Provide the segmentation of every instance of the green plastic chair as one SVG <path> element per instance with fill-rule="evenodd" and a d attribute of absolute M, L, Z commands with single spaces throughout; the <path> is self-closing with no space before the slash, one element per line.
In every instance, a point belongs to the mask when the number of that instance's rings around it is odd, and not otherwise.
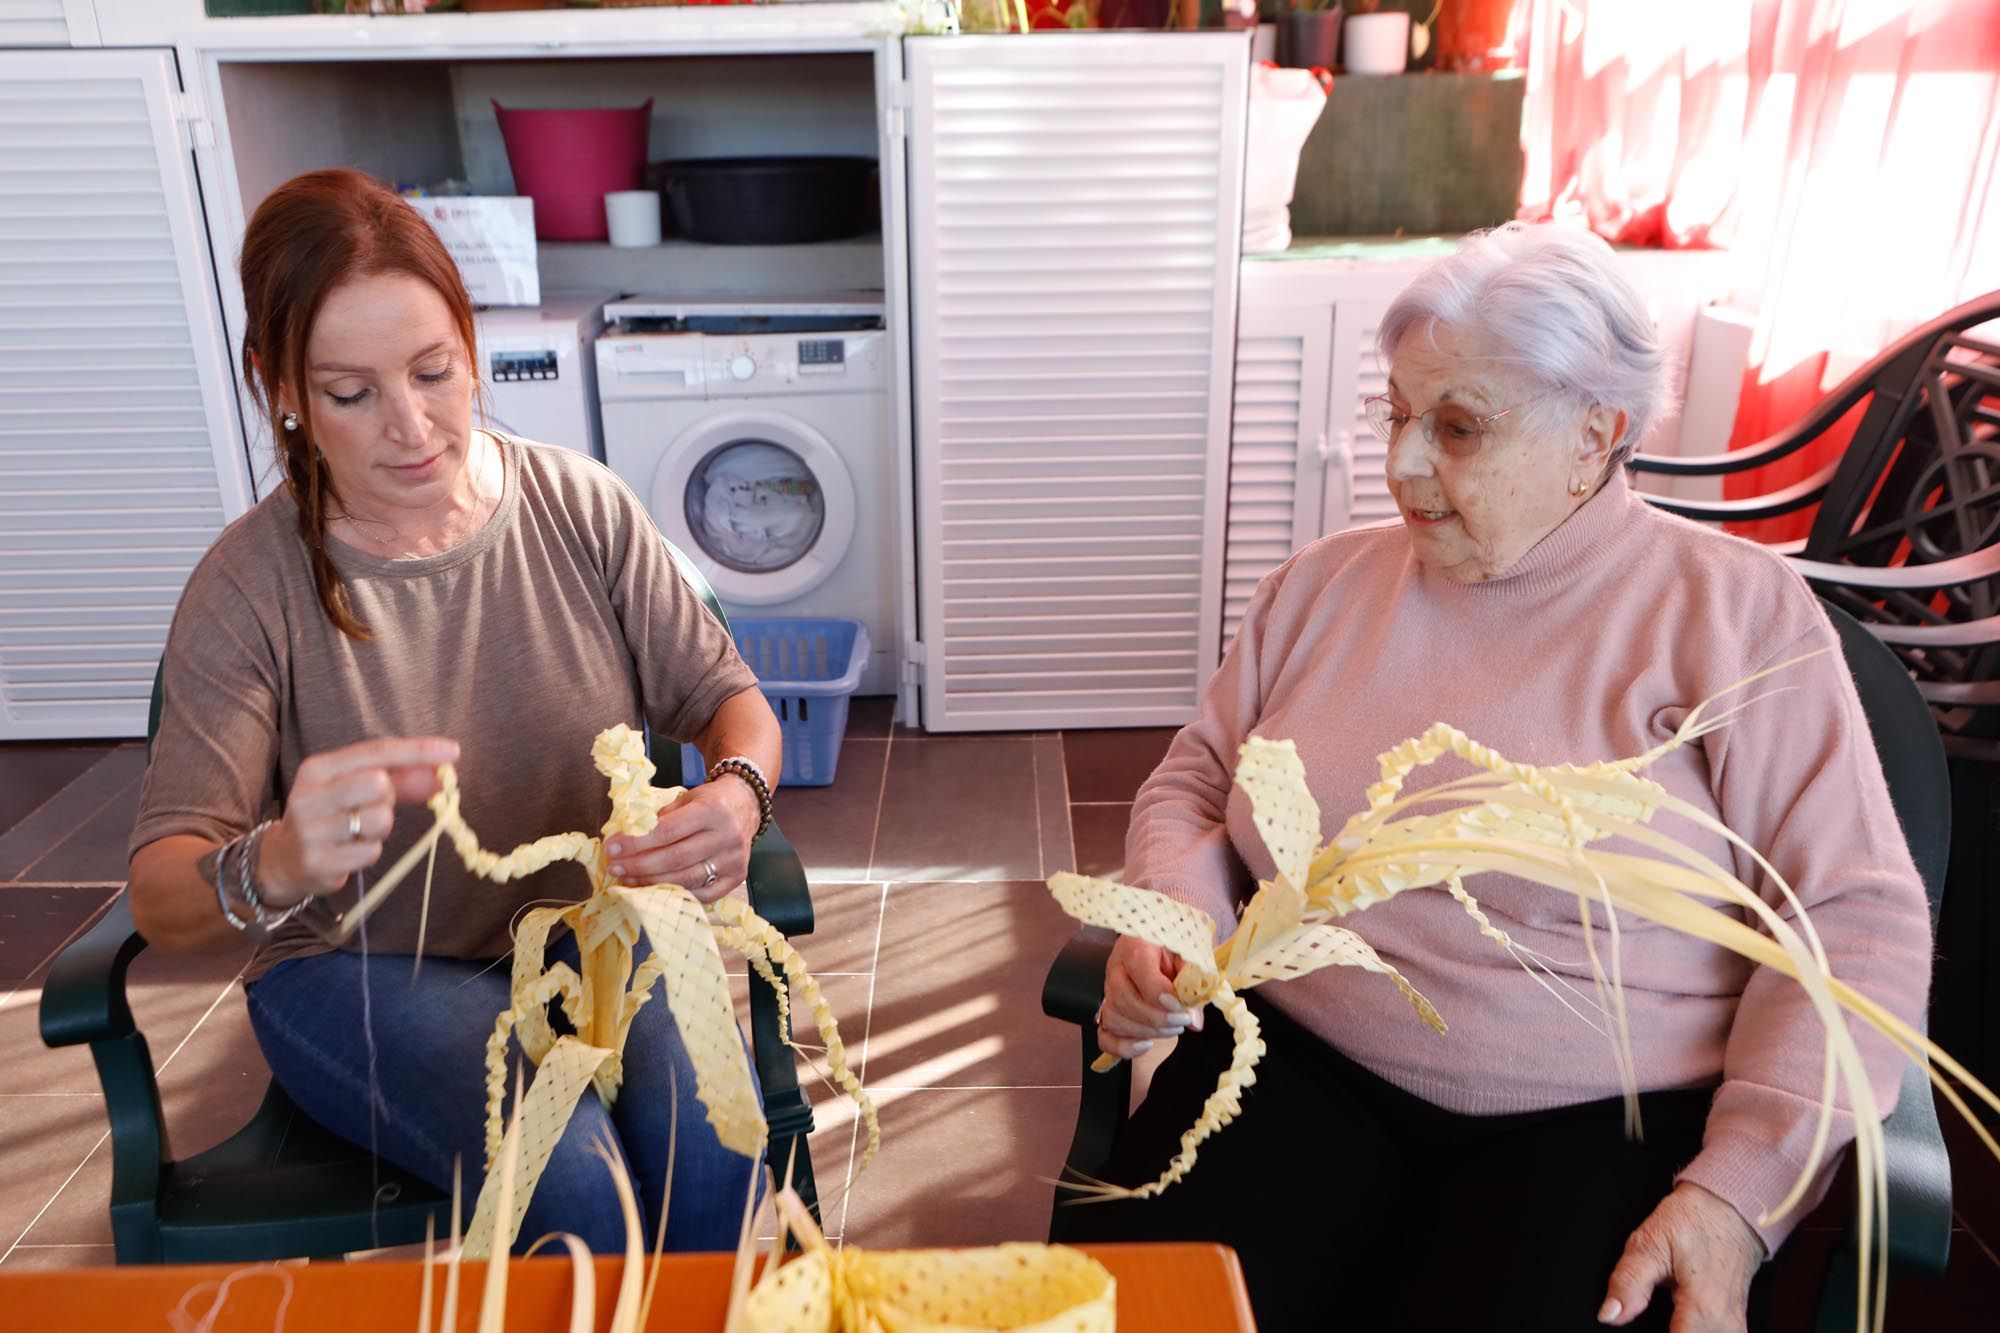
<path fill-rule="evenodd" d="M 127 969 L 148 943 L 134 928 L 127 895 L 120 893 L 102 919 L 56 958 L 43 991 L 39 1030 L 48 1047 L 89 1044 L 104 1092 L 114 1154 L 110 1210 L 117 1261 L 121 1264 L 239 1262 L 340 1255 L 355 1250 L 420 1242 L 429 1218 L 442 1235 L 449 1229 L 449 1195 L 320 1128 L 301 1112 L 274 1081 L 250 1123 L 215 1148 L 185 1159 L 173 1159 L 149 1047 L 132 1016 L 126 993 Z M 812 1110 L 799 1089 L 793 1056 L 782 1040 L 776 998 L 765 985 L 750 987 L 752 1046 L 770 1129 L 769 1161 L 790 1164 L 792 1183 L 817 1217 L 818 1205 L 807 1140 L 813 1128 Z M 811 934 L 815 920 L 802 861 L 774 823 L 751 849 L 747 888 L 751 907 L 789 938 Z M 704 576 L 668 542 L 681 574 L 726 629 L 726 616 Z M 148 725 L 149 743 L 158 726 L 162 696 L 156 671 Z"/>

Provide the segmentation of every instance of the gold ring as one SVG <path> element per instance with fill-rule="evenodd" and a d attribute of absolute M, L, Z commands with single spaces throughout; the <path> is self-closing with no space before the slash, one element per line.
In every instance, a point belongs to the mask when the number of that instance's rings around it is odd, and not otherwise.
<path fill-rule="evenodd" d="M 357 808 L 348 811 L 347 828 L 347 839 L 351 842 L 359 842 L 362 837 L 362 829 L 360 812 Z"/>

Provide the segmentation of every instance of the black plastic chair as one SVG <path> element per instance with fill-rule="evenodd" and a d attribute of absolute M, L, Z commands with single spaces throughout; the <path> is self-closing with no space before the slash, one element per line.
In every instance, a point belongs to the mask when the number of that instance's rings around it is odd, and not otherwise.
<path fill-rule="evenodd" d="M 1935 933 L 1951 842 L 1951 794 L 1943 749 L 1925 703 L 1895 655 L 1850 615 L 1827 606 L 1868 720 L 1893 802 L 1928 897 Z M 1897 1106 L 1886 1120 L 1890 1262 L 1895 1269 L 1935 1277 L 1945 1272 L 1952 1224 L 1950 1166 L 1927 1076 L 1913 1065 L 1905 1067 Z M 1105 966 L 1117 935 L 1095 927 L 1079 930 L 1062 949 L 1045 980 L 1041 1003 L 1048 1016 L 1078 1025 L 1081 1031 L 1082 1087 L 1078 1119 L 1065 1165 L 1065 1176 L 1096 1178 L 1107 1160 L 1128 1112 L 1131 1090 L 1130 1063 L 1122 1061 L 1101 1075 L 1089 1068 L 1101 1054 L 1093 1018 L 1102 999 Z M 1854 1328 L 1856 1237 L 1851 1227 L 1825 1277 L 1816 1327 L 1829 1332 Z"/>
<path fill-rule="evenodd" d="M 314 1124 L 273 1081 L 251 1122 L 222 1144 L 187 1159 L 173 1160 L 149 1047 L 135 1024 L 125 993 L 128 967 L 147 944 L 133 926 L 127 895 L 120 893 L 102 919 L 56 958 L 43 991 L 40 1014 L 41 1037 L 51 1048 L 88 1043 L 102 1083 L 112 1140 L 113 1171 L 110 1212 L 118 1263 L 244 1262 L 341 1253 L 422 1241 L 429 1218 L 441 1235 L 449 1228 L 449 1196 Z M 750 986 L 752 1046 L 770 1129 L 769 1161 L 789 1165 L 794 1186 L 817 1217 L 817 1197 L 807 1140 L 813 1128 L 812 1110 L 799 1089 L 793 1053 L 783 1044 L 776 998 L 765 985 Z M 811 934 L 815 919 L 801 860 L 774 823 L 751 849 L 747 888 L 751 907 L 789 938 Z M 725 628 L 727 620 L 705 577 L 668 543 L 680 571 Z M 161 685 L 156 673 L 148 730 L 149 741 L 160 720 Z M 678 749 L 667 760 L 667 782 L 678 776 Z"/>
<path fill-rule="evenodd" d="M 1721 455 L 1687 457 L 1636 455 L 1627 465 L 1635 472 L 1672 476 L 1736 475 L 1798 452 L 1855 409 L 1863 410 L 1842 454 L 1805 480 L 1767 494 L 1716 502 L 1647 496 L 1664 510 L 1707 521 L 1764 519 L 1817 507 L 1806 538 L 1778 546 L 1824 598 L 1855 616 L 1892 647 L 1914 675 L 1952 754 L 2000 760 L 2000 342 L 1979 335 L 1982 326 L 2000 320 L 2000 291 L 1963 304 L 1903 337 L 1846 379 L 1796 425 L 1753 446 Z"/>

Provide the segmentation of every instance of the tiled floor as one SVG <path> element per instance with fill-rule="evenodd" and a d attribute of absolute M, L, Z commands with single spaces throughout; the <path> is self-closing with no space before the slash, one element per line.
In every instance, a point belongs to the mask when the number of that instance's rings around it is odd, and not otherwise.
<path fill-rule="evenodd" d="M 813 1149 L 831 1233 L 873 1247 L 1039 1237 L 1046 1232 L 1052 1178 L 1068 1143 L 1078 1096 L 1075 1033 L 1040 1014 L 1039 982 L 1071 925 L 1041 884 L 1055 870 L 1116 871 L 1133 795 L 1171 738 L 1165 730 L 933 737 L 892 724 L 886 699 L 856 701 L 834 786 L 783 791 L 778 811 L 813 876 L 818 929 L 803 945 L 882 1113 L 886 1152 L 846 1189 L 856 1136 L 852 1115 L 822 1092 Z M 49 957 L 97 916 L 118 889 L 144 754 L 136 745 L 0 745 L 0 1136 L 0 1265 L 109 1264 L 108 1146 L 95 1073 L 84 1051 L 44 1049 L 36 1033 L 36 1009 Z M 133 965 L 132 1004 L 156 1058 L 175 1156 L 201 1150 L 248 1120 L 267 1077 L 242 1012 L 239 956 L 175 957 L 148 951 Z M 1950 1274 L 1939 1284 L 1900 1280 L 1893 1287 L 1890 1328 L 1983 1328 L 2000 1299 L 2000 1169 L 1960 1135 L 1954 1152 L 1960 1220 Z M 1799 1244 L 1830 1245 L 1839 1202 L 1811 1220 Z M 1793 1317 L 1810 1303 L 1792 1290 L 1778 1308 Z"/>

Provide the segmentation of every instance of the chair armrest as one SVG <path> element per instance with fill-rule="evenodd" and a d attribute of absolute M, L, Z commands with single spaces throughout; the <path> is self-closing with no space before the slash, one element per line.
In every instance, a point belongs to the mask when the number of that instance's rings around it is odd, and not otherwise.
<path fill-rule="evenodd" d="M 1866 626 L 1882 641 L 1893 646 L 1958 648 L 1977 648 L 2000 642 L 2000 616 L 1988 616 L 1973 620 L 1935 625 L 1903 625 L 1883 623 L 1870 623 Z"/>
<path fill-rule="evenodd" d="M 1829 464 L 1811 476 L 1788 487 L 1739 499 L 1707 501 L 1645 493 L 1641 497 L 1657 508 L 1676 515 L 1706 522 L 1749 521 L 1775 517 L 1796 511 L 1820 500 L 1833 479 L 1837 464 Z"/>
<path fill-rule="evenodd" d="M 1102 1000 L 1105 969 L 1111 949 L 1118 937 L 1115 932 L 1100 927 L 1085 927 L 1072 936 L 1055 959 L 1045 981 L 1042 994 L 1042 1006 L 1047 1016 L 1082 1026 L 1091 1025 Z"/>
<path fill-rule="evenodd" d="M 800 857 L 774 821 L 752 847 L 749 861 L 747 891 L 751 908 L 789 939 L 810 935 L 814 928 L 814 911 L 807 879 Z"/>
<path fill-rule="evenodd" d="M 1925 590 L 1955 586 L 2000 575 L 2000 545 L 1993 545 L 1968 554 L 1934 562 L 1881 568 L 1791 558 L 1788 563 L 1809 581 L 1857 589 L 1902 590 Z"/>
<path fill-rule="evenodd" d="M 43 988 L 39 1016 L 41 1038 L 48 1047 L 60 1047 L 97 1042 L 131 1035 L 136 1029 L 125 993 L 129 965 L 148 945 L 133 925 L 128 890 L 121 891 L 98 922 L 61 952 L 53 964 Z"/>
<path fill-rule="evenodd" d="M 1897 1106 L 1885 1121 L 1888 1219 L 1888 1239 L 1891 1263 L 1899 1269 L 1942 1277 L 1947 1265 L 1953 1221 L 1950 1165 L 1930 1082 L 1925 1072 L 1913 1062 L 1905 1062 Z"/>

